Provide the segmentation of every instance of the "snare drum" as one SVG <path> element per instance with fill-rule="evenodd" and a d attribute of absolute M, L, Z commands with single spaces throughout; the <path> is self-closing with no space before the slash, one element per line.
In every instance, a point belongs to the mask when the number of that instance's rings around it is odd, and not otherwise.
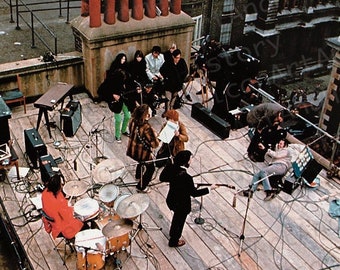
<path fill-rule="evenodd" d="M 112 208 L 114 204 L 114 201 L 117 197 L 119 193 L 119 187 L 115 185 L 111 184 L 107 184 L 107 185 L 102 186 L 100 190 L 99 191 L 99 198 L 107 207 Z"/>
<path fill-rule="evenodd" d="M 83 198 L 75 203 L 74 207 L 74 211 L 75 215 L 76 216 L 80 217 L 81 220 L 86 221 L 92 219 L 98 215 L 99 211 L 99 205 L 97 201 L 91 198 Z"/>
<path fill-rule="evenodd" d="M 121 201 L 130 196 L 131 196 L 131 194 L 125 193 L 126 194 L 122 194 L 118 196 L 114 202 L 114 211 L 116 212 L 119 205 Z"/>
<path fill-rule="evenodd" d="M 82 231 L 78 232 L 75 237 L 75 246 L 77 253 L 77 269 L 80 270 L 86 269 L 87 270 L 95 270 L 102 269 L 105 264 L 106 241 L 105 237 L 100 230 L 96 229 L 89 229 Z"/>

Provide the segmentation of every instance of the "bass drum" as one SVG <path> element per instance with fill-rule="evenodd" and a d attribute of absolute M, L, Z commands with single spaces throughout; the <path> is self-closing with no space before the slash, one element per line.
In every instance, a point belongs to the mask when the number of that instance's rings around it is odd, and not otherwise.
<path fill-rule="evenodd" d="M 77 253 L 77 270 L 95 270 L 102 269 L 105 265 L 106 242 L 106 238 L 100 230 L 96 229 L 89 229 L 82 231 L 78 232 L 75 237 L 75 246 Z"/>

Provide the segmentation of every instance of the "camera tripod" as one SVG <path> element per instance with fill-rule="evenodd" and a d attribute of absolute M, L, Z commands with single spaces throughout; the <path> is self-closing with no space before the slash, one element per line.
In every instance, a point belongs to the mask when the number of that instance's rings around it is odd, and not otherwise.
<path fill-rule="evenodd" d="M 189 87 L 191 84 L 191 88 L 193 82 L 197 76 L 198 76 L 200 83 L 200 90 L 195 94 L 197 95 L 201 95 L 203 105 L 206 106 L 205 104 L 206 104 L 214 98 L 212 97 L 209 98 L 209 91 L 213 96 L 214 92 L 213 89 L 214 89 L 209 79 L 208 80 L 207 72 L 206 68 L 197 68 L 192 74 L 188 76 L 188 81 L 186 85 L 183 90 L 183 94 L 186 94 Z"/>

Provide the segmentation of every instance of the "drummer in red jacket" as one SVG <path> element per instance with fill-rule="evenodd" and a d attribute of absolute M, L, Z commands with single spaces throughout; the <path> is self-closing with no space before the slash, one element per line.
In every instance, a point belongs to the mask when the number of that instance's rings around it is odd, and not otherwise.
<path fill-rule="evenodd" d="M 64 236 L 67 239 L 71 239 L 75 237 L 76 233 L 80 231 L 83 227 L 87 227 L 87 224 L 83 224 L 83 222 L 73 216 L 73 207 L 69 206 L 67 201 L 64 196 L 62 192 L 60 175 L 56 174 L 47 182 L 46 187 L 42 193 L 42 199 L 43 221 L 45 229 L 48 233 L 51 233 L 53 238 Z"/>

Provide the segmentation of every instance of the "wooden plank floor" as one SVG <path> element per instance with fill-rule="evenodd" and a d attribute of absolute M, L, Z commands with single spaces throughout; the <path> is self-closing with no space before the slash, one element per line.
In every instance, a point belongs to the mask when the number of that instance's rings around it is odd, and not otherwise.
<path fill-rule="evenodd" d="M 143 228 L 136 236 L 127 249 L 116 254 L 117 258 L 116 262 L 121 262 L 122 269 L 321 269 L 339 269 L 340 256 L 337 220 L 330 217 L 328 213 L 329 203 L 334 197 L 325 196 L 339 192 L 339 186 L 335 180 L 325 178 L 326 173 L 323 169 L 319 175 L 320 187 L 312 189 L 305 186 L 297 188 L 292 195 L 281 192 L 277 198 L 269 202 L 263 201 L 264 192 L 260 191 L 256 192 L 251 200 L 246 221 L 244 224 L 247 202 L 247 198 L 236 195 L 236 207 L 232 207 L 235 190 L 227 187 L 221 187 L 203 198 L 192 199 L 192 213 L 188 216 L 183 235 L 187 244 L 180 248 L 169 248 L 167 244 L 170 222 L 172 215 L 165 203 L 168 185 L 158 181 L 160 171 L 156 171 L 151 187 L 149 208 L 135 221 L 135 229 L 141 217 Z M 85 182 L 90 189 L 95 183 L 105 184 L 113 181 L 120 189 L 120 194 L 136 193 L 134 176 L 135 162 L 125 155 L 127 138 L 123 136 L 121 145 L 114 141 L 114 122 L 113 115 L 104 103 L 96 104 L 84 93 L 75 95 L 82 105 L 82 123 L 75 136 L 64 141 L 58 129 L 52 129 L 52 138 L 49 138 L 46 126 L 40 125 L 39 132 L 53 158 L 62 157 L 63 161 L 59 166 L 67 182 L 73 180 Z M 190 116 L 191 106 L 187 104 L 180 109 L 180 119 L 186 124 L 190 140 L 185 146 L 195 154 L 193 163 L 189 171 L 194 176 L 195 183 L 219 183 L 235 186 L 237 190 L 245 187 L 250 183 L 252 175 L 264 164 L 256 164 L 247 159 L 246 151 L 249 141 L 246 128 L 230 132 L 230 137 L 222 141 Z M 12 177 L 1 184 L 0 195 L 17 233 L 34 269 L 76 269 L 77 253 L 67 252 L 66 265 L 63 265 L 63 242 L 60 246 L 62 250 L 54 250 L 56 242 L 45 232 L 40 219 L 31 219 L 30 215 L 37 215 L 28 198 L 36 196 L 35 185 L 40 182 L 40 171 L 31 169 L 27 175 L 19 181 Z M 20 167 L 30 167 L 25 154 L 24 129 L 36 127 L 38 110 L 28 103 L 26 115 L 21 107 L 13 107 L 10 122 L 11 136 L 15 141 L 15 149 L 20 158 Z M 111 159 L 114 167 L 124 168 L 121 172 L 121 179 L 95 179 L 94 174 L 96 166 L 93 159 L 104 155 Z M 106 208 L 101 204 L 97 189 L 93 193 L 89 192 L 80 198 L 92 195 L 101 205 L 102 216 L 108 213 Z M 159 115 L 149 120 L 158 132 L 164 121 Z M 111 256 L 106 258 L 105 269 L 114 269 L 113 264 L 114 260 Z M 53 121 L 59 121 L 59 111 L 48 112 Z M 197 101 L 199 97 L 194 94 L 199 85 L 195 82 L 190 95 Z M 102 131 L 97 136 L 88 136 L 97 128 Z M 203 218 L 205 222 L 201 224 L 194 223 L 197 217 Z M 61 147 L 55 148 L 53 142 L 61 140 Z M 76 158 L 77 170 L 73 169 Z M 163 230 L 153 230 L 158 226 Z"/>

